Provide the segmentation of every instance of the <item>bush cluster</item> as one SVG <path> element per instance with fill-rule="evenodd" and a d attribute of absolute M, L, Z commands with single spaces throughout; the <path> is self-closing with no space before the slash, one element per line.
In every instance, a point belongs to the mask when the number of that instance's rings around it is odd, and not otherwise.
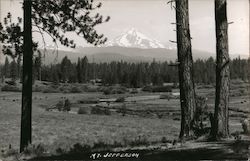
<path fill-rule="evenodd" d="M 43 92 L 44 87 L 36 85 L 34 87 L 33 85 L 32 91 L 35 92 Z"/>
<path fill-rule="evenodd" d="M 8 80 L 10 81 L 5 81 L 6 84 L 9 85 L 15 86 L 16 85 L 16 81 L 12 80 Z"/>
<path fill-rule="evenodd" d="M 64 101 L 60 100 L 56 105 L 56 109 L 58 109 L 58 111 L 70 111 L 71 109 L 71 104 L 69 100 L 70 99 L 65 99 Z"/>
<path fill-rule="evenodd" d="M 161 94 L 160 97 L 160 99 L 165 99 L 170 100 L 172 97 L 172 95 L 168 94 Z"/>
<path fill-rule="evenodd" d="M 30 144 L 27 148 L 26 147 L 23 153 L 27 155 L 31 155 L 38 156 L 36 157 L 42 156 L 44 155 L 46 151 L 45 146 L 41 144 L 35 145 Z"/>
<path fill-rule="evenodd" d="M 12 85 L 4 85 L 1 89 L 1 91 L 15 92 L 21 92 L 21 89 L 16 86 Z"/>
<path fill-rule="evenodd" d="M 103 108 L 96 106 L 95 106 L 91 108 L 91 114 L 104 115 L 111 115 L 111 111 L 107 108 Z"/>
<path fill-rule="evenodd" d="M 125 97 L 121 97 L 117 98 L 115 102 L 120 102 L 118 103 L 125 102 Z"/>
<path fill-rule="evenodd" d="M 81 93 L 82 92 L 81 89 L 75 86 L 72 86 L 70 90 L 70 93 Z"/>
<path fill-rule="evenodd" d="M 121 108 L 119 108 L 117 112 L 122 114 L 122 116 L 125 116 L 127 112 L 126 104 L 123 104 Z"/>
<path fill-rule="evenodd" d="M 142 88 L 142 91 L 149 92 L 172 92 L 172 88 L 174 87 L 171 86 L 146 86 Z"/>
<path fill-rule="evenodd" d="M 241 121 L 243 132 L 245 134 L 250 134 L 250 121 L 246 119 L 245 119 Z"/>
<path fill-rule="evenodd" d="M 60 93 L 60 91 L 57 87 L 51 86 L 49 86 L 42 90 L 43 93 Z"/>
<path fill-rule="evenodd" d="M 104 87 L 99 90 L 102 91 L 105 95 L 114 94 L 123 94 L 127 92 L 128 91 L 126 87 L 118 86 L 112 86 L 108 87 Z"/>
<path fill-rule="evenodd" d="M 95 104 L 99 103 L 99 99 L 95 98 L 88 98 L 84 99 L 78 100 L 78 103 L 83 104 Z"/>
<path fill-rule="evenodd" d="M 79 108 L 77 113 L 80 114 L 87 114 L 88 113 L 85 107 L 81 107 Z"/>

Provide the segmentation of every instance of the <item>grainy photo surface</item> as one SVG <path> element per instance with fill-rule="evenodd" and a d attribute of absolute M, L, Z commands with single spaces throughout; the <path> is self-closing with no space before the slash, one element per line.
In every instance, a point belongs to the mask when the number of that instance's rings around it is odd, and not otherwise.
<path fill-rule="evenodd" d="M 250 160 L 250 41 L 249 0 L 0 0 L 0 161 L 74 160 L 91 161 L 128 161 L 203 160 Z"/>

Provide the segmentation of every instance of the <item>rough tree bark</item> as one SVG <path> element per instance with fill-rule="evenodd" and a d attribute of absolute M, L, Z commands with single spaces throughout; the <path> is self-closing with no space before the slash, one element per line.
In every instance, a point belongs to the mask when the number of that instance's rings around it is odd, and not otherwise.
<path fill-rule="evenodd" d="M 33 56 L 32 43 L 32 34 L 31 13 L 31 8 L 32 4 L 31 0 L 24 0 L 23 6 L 24 14 L 24 44 L 23 63 L 23 67 L 22 96 L 22 104 L 21 125 L 21 131 L 20 148 L 20 152 L 21 152 L 31 143 L 32 129 L 31 125 L 32 105 L 32 66 L 33 61 L 32 60 Z"/>
<path fill-rule="evenodd" d="M 179 70 L 179 81 L 180 91 L 181 113 L 181 129 L 179 137 L 182 138 L 187 138 L 193 135 L 193 132 L 192 125 L 194 122 L 194 114 L 196 106 L 195 99 L 195 93 L 193 77 L 193 63 L 191 47 L 191 40 L 189 24 L 188 0 L 175 0 L 176 6 L 176 17 L 177 39 L 178 54 Z"/>
<path fill-rule="evenodd" d="M 224 138 L 228 137 L 229 133 L 229 113 L 228 109 L 229 103 L 229 88 L 230 84 L 229 83 L 230 81 L 229 64 L 228 41 L 228 28 L 227 15 L 226 4 L 227 6 L 226 0 L 215 0 L 215 10 L 216 32 L 216 51 L 217 55 L 216 66 L 216 95 L 215 102 L 214 121 L 212 129 L 212 135 L 213 139 L 217 139 L 222 137 Z"/>

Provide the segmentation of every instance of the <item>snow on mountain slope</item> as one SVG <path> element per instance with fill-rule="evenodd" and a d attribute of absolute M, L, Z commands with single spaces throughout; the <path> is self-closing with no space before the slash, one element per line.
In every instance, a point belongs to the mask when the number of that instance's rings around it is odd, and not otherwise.
<path fill-rule="evenodd" d="M 106 45 L 107 46 L 114 46 L 138 48 L 143 48 L 147 49 L 152 48 L 166 48 L 165 46 L 158 41 L 156 40 L 151 39 L 146 36 L 140 32 L 138 31 L 134 28 L 131 29 L 117 37 L 112 41 L 107 42 Z"/>

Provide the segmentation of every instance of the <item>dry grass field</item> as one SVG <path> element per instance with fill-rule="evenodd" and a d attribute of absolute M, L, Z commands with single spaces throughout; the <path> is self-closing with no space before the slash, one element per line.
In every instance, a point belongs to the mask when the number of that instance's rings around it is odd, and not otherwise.
<path fill-rule="evenodd" d="M 74 144 L 79 143 L 82 145 L 88 145 L 92 147 L 96 144 L 105 144 L 129 147 L 134 146 L 171 142 L 178 137 L 180 125 L 180 108 L 178 96 L 167 99 L 159 99 L 165 93 L 155 93 L 141 92 L 134 94 L 121 94 L 105 95 L 100 92 L 66 93 L 50 93 L 34 92 L 33 97 L 33 144 L 37 145 L 42 144 L 48 151 L 52 153 L 56 152 L 58 148 L 69 150 Z M 6 149 L 10 144 L 14 149 L 18 149 L 19 145 L 20 129 L 21 97 L 21 92 L 0 92 L 0 149 Z M 249 88 L 246 83 L 232 83 L 232 90 L 230 101 L 230 132 L 242 131 L 240 121 L 245 118 L 249 118 L 250 109 Z M 107 103 L 103 102 L 97 104 L 110 108 L 110 115 L 98 114 L 90 114 L 88 111 L 95 105 L 90 103 L 86 104 L 79 102 L 82 100 L 94 100 L 102 98 L 113 98 L 115 99 L 125 97 L 125 102 L 113 102 Z M 207 97 L 208 110 L 213 112 L 214 100 L 214 87 L 210 86 L 197 86 L 197 94 Z M 64 112 L 46 110 L 46 108 L 55 106 L 61 100 L 68 98 L 71 103 L 71 112 Z M 79 108 L 87 109 L 85 114 L 76 114 Z M 125 106 L 127 111 L 124 115 L 118 110 Z"/>

